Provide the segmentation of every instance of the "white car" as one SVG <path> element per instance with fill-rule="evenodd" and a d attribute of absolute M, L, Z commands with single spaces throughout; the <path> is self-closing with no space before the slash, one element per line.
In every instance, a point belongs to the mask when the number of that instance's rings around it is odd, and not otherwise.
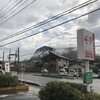
<path fill-rule="evenodd" d="M 69 70 L 69 72 L 68 76 L 78 76 L 77 72 L 74 70 Z"/>
<path fill-rule="evenodd" d="M 59 75 L 67 75 L 68 74 L 66 70 L 62 68 L 59 70 Z"/>

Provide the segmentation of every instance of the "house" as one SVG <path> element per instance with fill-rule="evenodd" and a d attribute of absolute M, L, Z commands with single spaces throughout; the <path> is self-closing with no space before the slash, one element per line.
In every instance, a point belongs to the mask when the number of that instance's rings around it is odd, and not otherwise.
<path fill-rule="evenodd" d="M 83 62 L 81 61 L 70 61 L 69 68 L 69 70 L 74 70 L 80 75 L 78 76 L 82 76 L 82 75 L 85 71 L 85 66 Z"/>
<path fill-rule="evenodd" d="M 42 57 L 42 61 L 43 67 L 47 68 L 49 71 L 52 71 L 52 69 L 55 69 L 55 71 L 59 71 L 60 68 L 65 68 L 63 67 L 68 68 L 69 64 L 69 61 L 70 59 L 60 55 L 51 51 L 49 51 L 49 55 L 48 55 L 43 58 Z"/>
<path fill-rule="evenodd" d="M 36 62 L 32 60 L 28 60 L 26 63 L 26 67 L 34 67 L 35 63 Z"/>

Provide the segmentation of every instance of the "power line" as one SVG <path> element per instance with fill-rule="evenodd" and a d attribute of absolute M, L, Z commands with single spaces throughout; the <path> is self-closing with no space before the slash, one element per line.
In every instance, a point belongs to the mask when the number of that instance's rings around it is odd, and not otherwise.
<path fill-rule="evenodd" d="M 3 12 L 5 13 L 1 16 L 0 17 L 1 18 L 12 10 L 23 1 L 21 0 L 14 5 L 15 6 L 10 7 L 10 9 L 7 9 L 7 12 Z"/>
<path fill-rule="evenodd" d="M 66 48 L 53 48 L 56 49 L 74 49 L 78 47 L 68 47 Z M 34 53 L 31 52 L 23 55 L 20 55 L 20 57 L 31 55 Z M 96 45 L 95 47 L 100 47 L 100 45 Z"/>
<path fill-rule="evenodd" d="M 4 9 L 11 1 L 11 0 L 7 2 L 8 3 L 4 5 L 0 10 L 0 11 Z"/>
<path fill-rule="evenodd" d="M 83 14 L 79 16 L 66 21 L 51 27 L 43 30 L 35 33 L 33 34 L 22 38 L 8 43 L 1 45 L 0 46 L 0 47 L 11 44 L 15 42 L 21 41 L 22 40 L 33 36 L 46 31 L 54 28 L 62 25 L 72 21 L 80 18 L 84 16 L 88 15 L 97 11 L 100 10 L 100 8 L 93 10 L 87 13 Z"/>
<path fill-rule="evenodd" d="M 32 53 L 27 53 L 29 54 L 20 55 L 20 57 L 30 55 L 34 54 Z"/>
<path fill-rule="evenodd" d="M 24 7 L 16 13 L 2 22 L 0 24 L 1 25 L 9 20 L 21 12 L 28 7 L 37 0 L 33 0 L 33 1 Z"/>
<path fill-rule="evenodd" d="M 14 10 L 7 15 L 8 16 L 17 10 L 27 2 L 29 0 L 24 1 L 21 5 L 17 6 L 19 7 L 14 8 Z M 2 18 L 6 18 L 6 16 L 4 17 Z M 7 13 L 8 13 L 8 12 L 7 11 Z"/>
<path fill-rule="evenodd" d="M 90 4 L 91 4 L 99 0 L 95 0 L 95 1 L 89 2 L 90 1 L 92 0 L 87 1 L 70 9 L 65 11 L 46 20 L 42 21 L 42 22 L 38 23 L 36 25 L 33 25 L 29 27 L 18 32 L 8 36 L 2 39 L 0 39 L 0 43 L 1 41 L 4 41 L 10 38 L 17 36 L 16 36 L 24 33 L 30 30 L 31 30 L 40 26 L 42 26 L 42 25 L 46 24 L 54 20 L 55 20 L 67 14 L 71 13 L 72 12 L 78 9 L 79 9 L 81 8 L 84 7 Z M 89 3 L 88 2 L 89 2 Z"/>
<path fill-rule="evenodd" d="M 9 10 L 9 8 L 13 6 L 17 1 L 17 0 L 14 2 L 4 10 L 1 14 L 1 15 L 8 10 Z"/>

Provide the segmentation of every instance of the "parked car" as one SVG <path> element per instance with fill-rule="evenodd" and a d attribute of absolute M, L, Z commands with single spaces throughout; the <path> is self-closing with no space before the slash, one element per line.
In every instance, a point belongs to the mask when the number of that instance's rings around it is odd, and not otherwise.
<path fill-rule="evenodd" d="M 68 76 L 79 76 L 77 72 L 74 70 L 69 70 Z"/>
<path fill-rule="evenodd" d="M 0 71 L 0 75 L 4 75 L 5 73 L 1 68 Z"/>
<path fill-rule="evenodd" d="M 67 75 L 69 73 L 63 68 L 62 67 L 59 71 L 59 75 Z"/>

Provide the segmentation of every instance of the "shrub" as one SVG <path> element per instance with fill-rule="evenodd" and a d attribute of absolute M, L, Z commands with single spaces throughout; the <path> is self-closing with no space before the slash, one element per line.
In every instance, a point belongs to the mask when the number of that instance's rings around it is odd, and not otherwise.
<path fill-rule="evenodd" d="M 50 82 L 45 85 L 47 86 L 42 87 L 40 91 L 39 92 L 39 96 L 40 100 L 100 100 L 100 95 L 96 93 L 92 92 L 87 92 L 86 90 L 86 86 L 85 86 L 82 84 L 74 83 L 64 82 L 52 81 L 54 82 Z"/>
<path fill-rule="evenodd" d="M 90 92 L 86 94 L 85 95 L 85 99 L 83 100 L 100 100 L 100 94 L 94 93 L 95 92 Z"/>
<path fill-rule="evenodd" d="M 82 100 L 82 94 L 76 89 L 71 87 L 70 85 L 66 84 L 66 82 L 60 82 L 55 81 L 47 83 L 47 85 L 41 88 L 41 90 L 39 92 L 39 98 L 42 100 Z"/>
<path fill-rule="evenodd" d="M 67 84 L 71 86 L 71 87 L 76 89 L 82 93 L 87 93 L 86 85 L 84 85 L 80 83 L 74 83 L 66 82 Z"/>
<path fill-rule="evenodd" d="M 0 87 L 10 87 L 19 85 L 18 77 L 17 76 L 5 75 L 1 75 L 0 78 Z"/>

